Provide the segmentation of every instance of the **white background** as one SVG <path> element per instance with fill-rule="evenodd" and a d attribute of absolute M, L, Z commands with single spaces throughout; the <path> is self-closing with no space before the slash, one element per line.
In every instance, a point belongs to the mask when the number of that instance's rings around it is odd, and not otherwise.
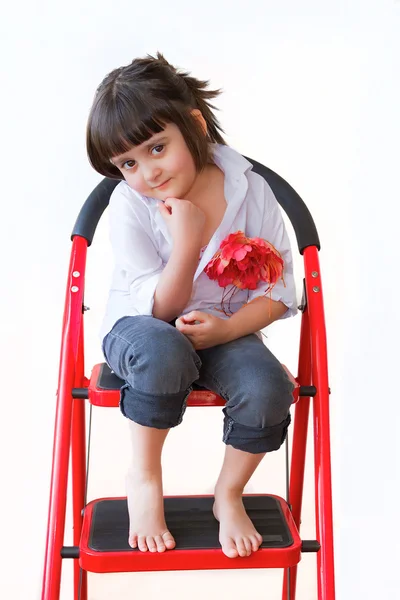
<path fill-rule="evenodd" d="M 397 386 L 399 325 L 398 304 L 399 230 L 398 226 L 400 3 L 394 0 L 313 0 L 221 1 L 185 2 L 31 1 L 22 0 L 6 9 L 1 19 L 1 255 L 1 387 L 2 391 L 1 446 L 1 562 L 0 597 L 15 600 L 39 600 L 43 565 L 62 313 L 70 246 L 69 236 L 81 204 L 101 177 L 90 168 L 85 154 L 85 124 L 96 86 L 109 71 L 147 53 L 164 52 L 167 59 L 225 90 L 217 105 L 230 145 L 276 170 L 296 188 L 314 215 L 322 243 L 320 257 L 324 288 L 330 370 L 337 593 L 339 600 L 394 598 L 398 592 L 399 532 L 397 513 L 399 478 L 399 403 Z M 260 571 L 223 571 L 90 576 L 90 600 L 135 598 L 198 599 L 280 598 L 281 573 Z M 212 492 L 222 455 L 221 416 L 217 409 L 187 411 L 183 426 L 171 433 L 164 457 L 166 494 Z M 123 478 L 128 459 L 127 424 L 116 409 L 94 411 L 93 456 L 89 498 L 124 494 Z M 87 376 L 101 357 L 97 333 L 102 316 L 111 266 L 105 218 L 89 252 L 86 297 Z M 296 373 L 300 317 L 271 326 L 268 343 L 282 361 Z M 248 490 L 284 494 L 283 451 L 267 458 L 249 485 Z M 305 555 L 299 567 L 299 600 L 315 600 L 315 555 Z M 312 453 L 308 455 L 303 537 L 314 536 Z M 71 562 L 64 569 L 62 599 L 71 599 Z M 291 232 L 301 299 L 302 264 Z"/>

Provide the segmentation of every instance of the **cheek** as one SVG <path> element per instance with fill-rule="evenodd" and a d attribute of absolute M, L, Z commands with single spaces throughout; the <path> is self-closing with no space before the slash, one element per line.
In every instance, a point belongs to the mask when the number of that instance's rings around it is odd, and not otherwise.
<path fill-rule="evenodd" d="M 196 171 L 194 161 L 189 151 L 185 147 L 185 150 L 174 155 L 171 161 L 171 167 L 177 174 L 181 174 L 190 177 L 196 176 Z"/>
<path fill-rule="evenodd" d="M 145 182 L 144 182 L 143 178 L 137 175 L 132 175 L 126 174 L 125 176 L 125 180 L 132 189 L 143 195 L 147 195 L 149 189 Z"/>

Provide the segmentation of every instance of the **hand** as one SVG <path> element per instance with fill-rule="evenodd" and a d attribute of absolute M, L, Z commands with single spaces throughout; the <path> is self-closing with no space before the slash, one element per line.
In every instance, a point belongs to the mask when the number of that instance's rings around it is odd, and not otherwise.
<path fill-rule="evenodd" d="M 168 198 L 164 203 L 160 202 L 158 207 L 163 218 L 166 223 L 175 244 L 183 245 L 194 244 L 200 248 L 201 244 L 201 239 L 205 223 L 205 215 L 201 209 L 188 200 L 173 198 Z"/>
<path fill-rule="evenodd" d="M 189 339 L 196 350 L 200 350 L 212 347 L 229 341 L 229 319 L 222 319 L 210 314 L 199 311 L 191 311 L 191 312 L 177 319 L 175 323 L 177 329 Z"/>

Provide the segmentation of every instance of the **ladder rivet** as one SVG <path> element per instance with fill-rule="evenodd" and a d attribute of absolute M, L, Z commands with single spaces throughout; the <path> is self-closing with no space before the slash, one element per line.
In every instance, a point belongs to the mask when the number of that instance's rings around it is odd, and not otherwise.
<path fill-rule="evenodd" d="M 71 289 L 72 292 L 77 293 L 75 292 L 79 291 L 79 287 L 75 286 L 72 286 Z"/>
<path fill-rule="evenodd" d="M 319 275 L 317 271 L 313 271 L 312 273 L 312 277 L 315 278 L 319 276 L 317 275 Z"/>
<path fill-rule="evenodd" d="M 321 289 L 317 286 L 313 287 L 313 289 L 314 292 L 319 292 L 320 290 Z"/>
<path fill-rule="evenodd" d="M 74 275 L 72 276 L 76 278 L 80 276 L 80 272 L 79 271 L 75 271 L 71 274 Z"/>

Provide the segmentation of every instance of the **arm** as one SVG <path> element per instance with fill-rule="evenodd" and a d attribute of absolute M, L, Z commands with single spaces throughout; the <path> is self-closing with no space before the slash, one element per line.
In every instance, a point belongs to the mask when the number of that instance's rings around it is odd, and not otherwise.
<path fill-rule="evenodd" d="M 189 201 L 169 197 L 164 203 L 160 202 L 158 206 L 162 217 L 165 221 L 173 239 L 173 248 L 167 264 L 159 280 L 154 297 L 153 316 L 162 320 L 169 322 L 183 311 L 191 296 L 192 292 L 194 275 L 198 265 L 202 231 L 204 226 L 205 216 L 203 212 Z"/>
<path fill-rule="evenodd" d="M 168 322 L 180 314 L 189 301 L 192 291 L 193 277 L 198 264 L 200 245 L 200 237 L 188 229 L 188 235 L 175 236 L 172 252 L 166 266 L 163 262 L 158 252 L 147 208 L 126 185 L 116 187 L 111 197 L 109 210 L 110 226 L 110 238 L 115 260 L 115 265 L 118 276 L 118 285 L 129 293 L 131 306 L 141 315 L 150 315 Z M 195 212 L 195 216 L 198 220 L 198 209 L 191 209 L 184 201 L 182 207 L 179 202 L 170 203 L 177 208 L 173 224 L 177 221 L 178 231 L 186 233 L 186 223 L 179 221 L 180 212 Z M 172 215 L 164 212 L 164 217 L 171 219 Z"/>
<path fill-rule="evenodd" d="M 193 284 L 193 278 L 198 264 L 199 252 L 197 245 L 182 247 L 178 245 L 174 245 L 171 255 L 164 269 L 158 282 L 154 297 L 153 316 L 161 320 L 169 322 L 182 312 L 191 297 Z"/>
<path fill-rule="evenodd" d="M 281 302 L 276 302 L 264 297 L 259 297 L 244 306 L 228 319 L 222 319 L 211 314 L 200 311 L 193 311 L 181 317 L 176 320 L 176 326 L 178 330 L 189 338 L 195 349 L 203 349 L 226 343 L 260 330 L 281 318 L 283 314 L 287 311 L 287 307 Z"/>
<path fill-rule="evenodd" d="M 297 311 L 297 303 L 290 244 L 278 203 L 269 186 L 263 181 L 263 187 L 261 191 L 264 195 L 262 224 L 259 230 L 253 231 L 251 235 L 263 238 L 273 244 L 281 254 L 284 261 L 284 282 L 278 281 L 270 293 L 265 296 L 267 286 L 266 282 L 260 282 L 255 290 L 249 291 L 249 302 L 228 319 L 222 319 L 209 314 L 198 311 L 194 311 L 179 318 L 176 323 L 177 328 L 183 333 L 188 336 L 197 350 L 228 342 L 257 331 L 266 327 L 276 320 L 295 315 Z M 200 320 L 199 324 L 189 324 Z"/>
<path fill-rule="evenodd" d="M 287 310 L 287 306 L 279 301 L 272 301 L 267 297 L 258 297 L 253 300 L 241 308 L 226 321 L 226 341 L 231 341 L 249 334 L 254 333 L 266 327 L 283 316 Z"/>

